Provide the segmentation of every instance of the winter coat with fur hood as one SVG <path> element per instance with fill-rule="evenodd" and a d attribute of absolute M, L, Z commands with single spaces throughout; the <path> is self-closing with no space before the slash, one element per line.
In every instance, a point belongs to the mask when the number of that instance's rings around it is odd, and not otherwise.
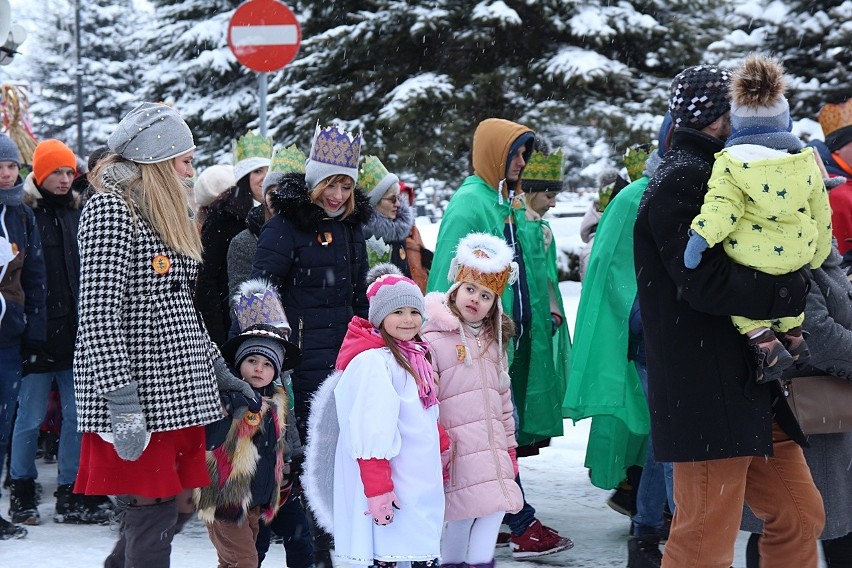
<path fill-rule="evenodd" d="M 288 404 L 285 388 L 275 385 L 270 385 L 265 388 L 260 414 L 248 413 L 242 418 L 226 417 L 205 427 L 207 442 L 207 467 L 211 482 L 208 486 L 195 490 L 193 495 L 199 518 L 209 524 L 217 520 L 242 523 L 248 510 L 256 506 L 261 508 L 261 519 L 268 524 L 274 517 L 281 503 L 280 498 L 284 467 L 285 439 L 285 426 Z"/>
<path fill-rule="evenodd" d="M 516 447 L 512 400 L 509 384 L 501 382 L 501 364 L 497 341 L 471 335 L 444 302 L 445 294 L 431 293 L 426 296 L 426 321 L 422 329 L 423 338 L 429 342 L 433 357 L 433 364 L 439 376 L 438 389 L 440 405 L 439 421 L 451 439 L 449 478 L 445 483 L 445 520 L 450 521 L 482 517 L 500 511 L 514 513 L 520 510 L 523 504 L 522 494 L 514 479 L 513 465 L 508 450 Z M 465 343 L 461 339 L 461 333 L 465 333 Z"/>
<path fill-rule="evenodd" d="M 310 201 L 304 174 L 287 174 L 272 192 L 271 203 L 277 214 L 264 225 L 259 236 L 251 277 L 268 279 L 277 286 L 293 332 L 291 338 L 302 350 L 302 359 L 292 373 L 297 425 L 304 440 L 306 433 L 306 424 L 311 396 L 332 370 L 350 320 L 356 315 L 366 318 L 368 314 L 366 291 L 367 253 L 361 226 L 370 218 L 372 210 L 367 199 L 359 189 L 354 189 L 355 210 L 344 219 L 328 217 L 322 208 Z"/>
<path fill-rule="evenodd" d="M 401 200 L 395 219 L 390 219 L 375 209 L 370 220 L 364 227 L 365 238 L 375 237 L 377 239 L 381 238 L 390 248 L 390 262 L 396 266 L 406 277 L 411 277 L 407 248 L 407 238 L 411 233 L 414 223 L 414 216 L 411 208 Z"/>

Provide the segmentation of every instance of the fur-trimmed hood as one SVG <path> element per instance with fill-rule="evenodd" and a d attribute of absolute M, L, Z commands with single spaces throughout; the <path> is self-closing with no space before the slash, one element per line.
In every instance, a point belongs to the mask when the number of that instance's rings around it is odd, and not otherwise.
<path fill-rule="evenodd" d="M 32 209 L 35 210 L 42 206 L 43 201 L 43 197 L 35 182 L 34 176 L 31 172 L 27 176 L 24 182 L 24 196 L 23 203 L 27 205 Z M 68 208 L 76 210 L 80 208 L 82 200 L 81 194 L 71 189 L 72 197 L 69 201 Z"/>
<path fill-rule="evenodd" d="M 425 304 L 426 308 L 424 328 L 424 333 L 430 329 L 446 332 L 457 332 L 462 329 L 462 323 L 450 310 L 446 303 L 446 294 L 441 292 L 430 292 L 425 297 Z"/>
<path fill-rule="evenodd" d="M 404 241 L 411 232 L 414 222 L 414 216 L 411 207 L 400 201 L 400 207 L 398 208 L 396 218 L 392 219 L 381 214 L 378 210 L 374 210 L 369 221 L 364 227 L 365 237 L 374 236 L 377 238 L 383 238 L 385 242 L 395 242 Z"/>
<path fill-rule="evenodd" d="M 301 230 L 308 232 L 315 231 L 323 220 L 329 218 L 322 208 L 310 201 L 309 192 L 304 174 L 292 173 L 284 176 L 276 188 L 271 190 L 270 202 L 273 209 Z M 358 187 L 354 188 L 355 207 L 352 213 L 340 221 L 353 226 L 363 226 L 369 221 L 373 211 L 368 199 Z"/>

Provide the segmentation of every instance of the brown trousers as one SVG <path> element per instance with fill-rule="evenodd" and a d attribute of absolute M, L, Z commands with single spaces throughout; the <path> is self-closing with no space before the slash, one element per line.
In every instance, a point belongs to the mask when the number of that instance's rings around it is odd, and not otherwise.
<path fill-rule="evenodd" d="M 218 558 L 218 568 L 258 568 L 258 557 L 255 545 L 259 527 L 260 510 L 258 506 L 249 510 L 246 517 L 241 524 L 217 520 L 207 526 L 210 539 L 216 549 Z"/>
<path fill-rule="evenodd" d="M 734 547 L 742 516 L 743 502 L 747 502 L 755 514 L 765 522 L 764 537 L 760 544 L 761 564 L 775 568 L 818 568 L 817 540 L 825 524 L 825 515 L 821 496 L 815 486 L 800 446 L 786 436 L 777 424 L 773 424 L 773 457 L 745 457 L 703 461 L 674 463 L 674 497 L 676 508 L 669 539 L 665 546 L 662 568 L 728 568 L 733 565 Z"/>

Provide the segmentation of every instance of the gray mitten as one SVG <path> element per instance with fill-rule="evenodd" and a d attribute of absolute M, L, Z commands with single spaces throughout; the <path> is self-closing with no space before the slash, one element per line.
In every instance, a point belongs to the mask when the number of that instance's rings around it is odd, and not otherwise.
<path fill-rule="evenodd" d="M 232 374 L 223 358 L 220 356 L 214 360 L 214 370 L 219 391 L 235 391 L 239 392 L 249 399 L 255 399 L 255 394 L 251 386 L 246 382 Z"/>
<path fill-rule="evenodd" d="M 138 384 L 135 380 L 127 385 L 104 394 L 110 414 L 115 450 L 119 457 L 125 460 L 136 461 L 143 452 L 147 441 L 146 423 L 138 397 Z"/>
<path fill-rule="evenodd" d="M 848 178 L 841 176 L 836 176 L 831 178 L 824 178 L 824 182 L 827 190 L 830 190 L 841 185 L 845 184 Z"/>

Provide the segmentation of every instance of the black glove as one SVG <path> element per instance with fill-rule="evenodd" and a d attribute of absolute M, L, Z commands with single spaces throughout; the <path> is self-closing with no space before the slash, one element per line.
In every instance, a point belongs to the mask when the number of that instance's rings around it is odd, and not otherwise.
<path fill-rule="evenodd" d="M 257 413 L 261 410 L 262 402 L 262 398 L 260 394 L 253 391 L 254 397 L 250 398 L 238 391 L 222 391 L 220 394 L 222 402 L 226 412 L 231 416 L 238 419 L 243 418 L 247 412 Z"/>

